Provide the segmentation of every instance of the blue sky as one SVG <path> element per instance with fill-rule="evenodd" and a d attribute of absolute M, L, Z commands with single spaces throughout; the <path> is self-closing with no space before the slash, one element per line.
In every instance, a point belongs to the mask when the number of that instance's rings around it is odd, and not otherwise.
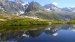
<path fill-rule="evenodd" d="M 66 7 L 75 7 L 75 0 L 34 0 L 35 1 L 41 4 L 42 5 L 43 5 L 47 4 L 52 3 L 61 8 Z M 29 2 L 34 1 L 32 0 L 22 0 L 25 2 Z"/>

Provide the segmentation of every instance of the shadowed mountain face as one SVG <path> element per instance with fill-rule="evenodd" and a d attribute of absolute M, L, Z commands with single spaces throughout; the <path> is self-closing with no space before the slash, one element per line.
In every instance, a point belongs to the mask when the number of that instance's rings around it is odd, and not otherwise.
<path fill-rule="evenodd" d="M 32 1 L 33 2 L 29 3 L 29 5 L 27 9 L 26 8 L 25 12 L 35 11 L 44 10 L 44 9 L 39 3 Z"/>

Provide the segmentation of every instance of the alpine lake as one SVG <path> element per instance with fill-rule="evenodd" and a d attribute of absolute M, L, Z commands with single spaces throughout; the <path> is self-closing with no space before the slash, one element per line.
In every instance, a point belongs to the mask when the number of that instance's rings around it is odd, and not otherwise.
<path fill-rule="evenodd" d="M 0 42 L 75 42 L 75 24 L 61 24 L 57 25 L 53 25 L 46 27 L 44 27 L 37 29 L 38 28 L 34 29 L 28 29 L 30 30 L 26 29 L 28 30 L 17 31 L 13 31 L 9 32 L 11 31 L 5 32 L 0 32 Z M 30 26 L 30 28 L 31 28 L 31 27 Z"/>

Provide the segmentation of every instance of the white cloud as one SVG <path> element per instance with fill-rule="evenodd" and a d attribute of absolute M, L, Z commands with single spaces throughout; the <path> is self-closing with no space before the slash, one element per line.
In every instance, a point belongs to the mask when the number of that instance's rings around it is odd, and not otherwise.
<path fill-rule="evenodd" d="M 51 4 L 58 5 L 58 3 L 54 2 Z"/>

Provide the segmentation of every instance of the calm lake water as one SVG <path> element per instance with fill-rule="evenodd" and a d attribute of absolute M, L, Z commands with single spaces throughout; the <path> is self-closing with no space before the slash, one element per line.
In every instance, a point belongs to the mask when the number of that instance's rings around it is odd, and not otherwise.
<path fill-rule="evenodd" d="M 41 29 L 30 30 L 20 31 L 16 32 L 12 32 L 0 33 L 0 42 L 75 42 L 75 25 L 71 24 L 63 24 L 61 25 L 52 25 L 52 26 Z"/>

